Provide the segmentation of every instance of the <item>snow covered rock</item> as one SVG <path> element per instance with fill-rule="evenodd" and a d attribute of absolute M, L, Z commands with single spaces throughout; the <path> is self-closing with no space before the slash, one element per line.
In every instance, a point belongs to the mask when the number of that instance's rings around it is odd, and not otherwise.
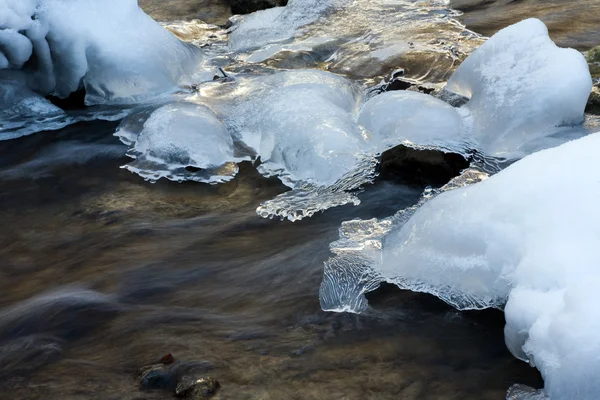
<path fill-rule="evenodd" d="M 201 81 L 205 74 L 201 67 L 202 55 L 199 49 L 180 41 L 141 11 L 136 0 L 84 0 L 72 1 L 50 0 L 0 0 L 0 74 L 0 78 L 6 70 L 23 70 L 27 76 L 27 84 L 30 89 L 43 95 L 51 94 L 60 97 L 65 97 L 83 86 L 87 93 L 86 104 L 108 103 L 132 103 L 176 90 L 180 86 Z"/>
<path fill-rule="evenodd" d="M 502 29 L 470 55 L 458 68 L 449 80 L 446 89 L 471 98 L 462 111 L 470 122 L 473 137 L 484 152 L 490 155 L 507 158 L 518 158 L 527 153 L 520 148 L 529 142 L 555 134 L 560 128 L 581 124 L 586 103 L 592 86 L 592 82 L 587 63 L 583 55 L 576 50 L 559 48 L 552 41 L 543 22 L 536 19 L 529 19 Z"/>
<path fill-rule="evenodd" d="M 328 278 L 322 288 L 323 301 L 331 306 L 332 295 L 346 302 L 337 308 L 353 312 L 353 307 L 364 307 L 364 298 L 358 295 L 374 288 L 383 280 L 405 289 L 433 294 L 459 309 L 505 308 L 507 325 L 505 330 L 507 346 L 518 357 L 528 361 L 540 370 L 546 382 L 545 390 L 551 399 L 596 399 L 600 397 L 600 385 L 595 377 L 599 373 L 600 342 L 597 333 L 600 328 L 600 316 L 596 306 L 600 300 L 597 289 L 600 282 L 600 215 L 597 211 L 596 200 L 600 194 L 600 181 L 596 154 L 600 146 L 600 132 L 557 147 L 532 154 L 484 181 L 443 193 L 414 207 L 414 215 L 387 221 L 363 221 L 363 227 L 359 229 L 358 221 L 351 221 L 343 227 L 338 245 L 346 243 L 346 251 L 329 262 Z"/>

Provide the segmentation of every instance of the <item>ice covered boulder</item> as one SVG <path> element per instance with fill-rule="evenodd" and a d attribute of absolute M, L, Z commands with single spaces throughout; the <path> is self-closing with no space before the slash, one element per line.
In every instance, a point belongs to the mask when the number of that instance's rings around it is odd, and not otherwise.
<path fill-rule="evenodd" d="M 238 171 L 235 161 L 242 161 L 234 155 L 234 146 L 232 138 L 225 126 L 209 108 L 201 105 L 183 102 L 176 102 L 157 107 L 153 106 L 135 111 L 122 122 L 116 134 L 124 143 L 131 147 L 126 154 L 136 160 L 123 167 L 153 182 L 162 178 L 180 182 L 186 180 L 210 183 L 220 183 L 232 179 Z"/>
<path fill-rule="evenodd" d="M 576 50 L 559 48 L 553 43 L 543 22 L 536 19 L 528 19 L 501 30 L 476 50 L 460 65 L 447 84 L 447 90 L 469 97 L 469 101 L 462 111 L 471 124 L 473 138 L 477 140 L 482 151 L 490 155 L 508 158 L 518 158 L 527 153 L 521 150 L 528 142 L 538 140 L 538 146 L 544 147 L 538 139 L 555 134 L 562 127 L 581 124 L 586 104 L 592 85 L 588 66 L 582 54 Z"/>
<path fill-rule="evenodd" d="M 269 44 L 288 41 L 298 33 L 302 27 L 316 21 L 327 11 L 341 2 L 337 0 L 290 0 L 285 7 L 276 7 L 260 11 L 244 16 L 234 17 L 234 26 L 230 36 L 230 47 L 235 51 L 244 51 L 256 49 Z"/>
<path fill-rule="evenodd" d="M 463 153 L 474 145 L 469 143 L 468 136 L 461 117 L 455 108 L 444 102 L 432 96 L 412 91 L 392 91 L 375 96 L 365 103 L 360 112 L 358 121 L 370 134 L 373 142 L 377 143 L 378 150 L 382 151 L 389 147 L 401 144 L 417 148 L 432 148 Z"/>
<path fill-rule="evenodd" d="M 126 119 L 117 133 L 123 141 L 131 146 L 130 155 L 137 160 L 125 167 L 151 180 L 167 177 L 177 180 L 200 180 L 197 171 L 189 171 L 185 167 L 205 169 L 226 161 L 255 160 L 259 172 L 267 177 L 275 176 L 293 190 L 261 206 L 257 212 L 264 216 L 300 219 L 333 206 L 359 201 L 350 192 L 373 180 L 376 163 L 374 152 L 377 145 L 356 122 L 358 111 L 365 98 L 359 87 L 343 77 L 317 70 L 281 71 L 261 76 L 237 76 L 228 82 L 212 82 L 202 86 L 196 94 L 187 97 L 185 102 L 170 103 L 158 108 L 154 107 L 144 108 Z"/>
<path fill-rule="evenodd" d="M 74 1 L 52 0 L 0 0 L 0 78 L 5 70 L 24 70 L 27 74 L 27 84 L 30 89 L 43 95 L 50 94 L 60 97 L 65 97 L 80 88 L 85 88 L 87 95 L 86 100 L 87 104 L 108 103 L 131 103 L 175 91 L 180 86 L 201 81 L 208 76 L 201 67 L 202 55 L 198 48 L 180 41 L 145 14 L 138 6 L 136 0 L 82 0 Z"/>
<path fill-rule="evenodd" d="M 350 221 L 341 232 L 339 244 L 345 244 L 346 253 L 330 262 L 327 285 L 346 290 L 346 299 L 339 294 L 336 298 L 345 300 L 349 310 L 364 300 L 348 297 L 357 286 L 370 291 L 381 281 L 391 282 L 405 289 L 433 294 L 459 309 L 504 308 L 507 322 L 505 331 L 507 346 L 518 357 L 528 361 L 540 370 L 545 380 L 545 390 L 551 399 L 575 399 L 590 400 L 600 398 L 600 383 L 596 378 L 600 370 L 600 312 L 597 306 L 600 300 L 597 288 L 600 283 L 600 214 L 595 200 L 600 196 L 600 179 L 597 156 L 600 145 L 600 132 L 592 135 L 531 155 L 484 181 L 443 193 L 432 199 L 418 204 L 412 217 L 379 221 Z M 329 286 L 322 293 L 335 294 Z M 344 272 L 349 268 L 353 275 Z"/>
<path fill-rule="evenodd" d="M 357 203 L 358 199 L 348 192 L 372 181 L 375 171 L 374 157 L 368 153 L 371 145 L 365 133 L 356 123 L 358 110 L 363 101 L 363 95 L 359 87 L 343 77 L 317 70 L 279 72 L 269 76 L 251 79 L 241 84 L 234 93 L 234 98 L 238 98 L 237 93 L 245 93 L 246 100 L 233 106 L 229 112 L 223 109 L 223 115 L 233 115 L 228 120 L 232 130 L 249 146 L 255 149 L 261 163 L 259 170 L 264 176 L 276 176 L 293 190 L 261 205 L 257 211 L 261 215 L 267 217 L 276 216 L 293 220 L 301 219 L 328 208 L 348 203 Z"/>

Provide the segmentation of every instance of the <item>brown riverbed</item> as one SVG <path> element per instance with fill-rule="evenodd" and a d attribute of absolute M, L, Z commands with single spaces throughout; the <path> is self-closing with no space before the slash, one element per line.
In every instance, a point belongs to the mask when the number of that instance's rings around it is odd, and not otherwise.
<path fill-rule="evenodd" d="M 479 33 L 490 36 L 499 30 L 509 25 L 524 19 L 533 17 L 541 19 L 547 24 L 552 38 L 559 46 L 576 48 L 580 50 L 586 50 L 600 44 L 600 0 L 461 0 L 450 0 L 451 6 L 464 12 L 464 16 L 461 19 L 469 28 Z"/>

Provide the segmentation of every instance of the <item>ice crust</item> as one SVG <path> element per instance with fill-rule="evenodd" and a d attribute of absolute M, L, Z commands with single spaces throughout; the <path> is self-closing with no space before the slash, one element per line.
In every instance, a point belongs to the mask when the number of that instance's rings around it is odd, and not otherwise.
<path fill-rule="evenodd" d="M 62 98 L 81 88 L 85 88 L 87 95 L 86 100 L 87 104 L 110 103 L 131 103 L 173 91 L 179 86 L 201 81 L 201 67 L 202 55 L 199 49 L 180 41 L 141 11 L 136 0 L 83 0 L 73 1 L 51 0 L 0 0 L 0 65 L 0 78 L 5 70 L 21 70 L 25 72 L 27 86 L 32 90 L 43 95 L 51 94 Z"/>

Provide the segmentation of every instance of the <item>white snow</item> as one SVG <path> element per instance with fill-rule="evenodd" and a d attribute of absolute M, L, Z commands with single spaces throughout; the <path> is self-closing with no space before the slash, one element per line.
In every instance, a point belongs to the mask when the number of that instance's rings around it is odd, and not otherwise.
<path fill-rule="evenodd" d="M 592 85 L 589 68 L 583 55 L 576 50 L 559 48 L 553 43 L 543 22 L 536 19 L 528 19 L 501 30 L 476 50 L 460 65 L 447 84 L 446 89 L 471 98 L 462 111 L 466 117 L 471 119 L 472 133 L 483 151 L 489 155 L 507 158 L 518 158 L 526 154 L 520 149 L 529 142 L 552 135 L 562 126 L 582 124 L 583 113 Z"/>
<path fill-rule="evenodd" d="M 30 89 L 44 95 L 49 94 L 64 97 L 84 86 L 87 92 L 86 102 L 90 104 L 105 103 L 132 103 L 176 90 L 179 86 L 199 82 L 208 78 L 201 67 L 202 55 L 199 49 L 180 41 L 141 11 L 136 0 L 83 0 L 73 1 L 51 0 L 0 0 L 0 77 L 6 69 L 20 69 L 27 60 L 35 68 L 27 70 L 27 82 Z"/>
<path fill-rule="evenodd" d="M 600 382 L 595 378 L 599 372 L 600 346 L 600 316 L 597 306 L 600 300 L 597 288 L 600 283 L 600 215 L 597 211 L 596 199 L 600 196 L 600 178 L 596 154 L 600 146 L 600 132 L 553 149 L 532 154 L 484 182 L 442 194 L 420 208 L 406 224 L 388 235 L 383 244 L 383 260 L 380 273 L 387 280 L 409 289 L 433 293 L 458 308 L 500 307 L 506 302 L 506 339 L 508 347 L 517 356 L 528 360 L 540 369 L 546 382 L 546 391 L 552 399 L 600 399 Z"/>

